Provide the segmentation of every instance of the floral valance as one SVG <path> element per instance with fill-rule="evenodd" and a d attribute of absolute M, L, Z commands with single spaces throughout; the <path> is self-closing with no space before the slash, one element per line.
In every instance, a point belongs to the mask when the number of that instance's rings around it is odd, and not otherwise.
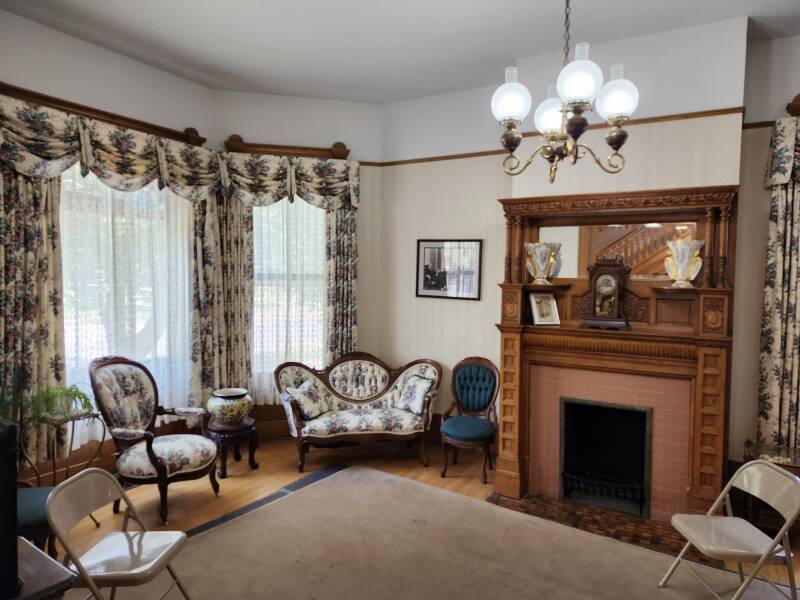
<path fill-rule="evenodd" d="M 794 117 L 788 117 L 777 120 L 772 131 L 769 160 L 765 180 L 765 188 L 770 188 L 777 185 L 785 185 L 791 180 L 800 182 L 800 137 L 797 132 L 800 127 L 800 118 Z"/>
<path fill-rule="evenodd" d="M 292 179 L 290 185 L 296 195 L 310 203 L 321 208 L 338 208 L 350 202 L 354 207 L 359 205 L 359 169 L 357 161 L 325 160 L 299 157 L 292 160 Z"/>
<path fill-rule="evenodd" d="M 123 191 L 136 191 L 157 179 L 160 188 L 167 187 L 180 196 L 193 201 L 209 198 L 223 191 L 248 204 L 261 205 L 296 196 L 322 208 L 336 208 L 348 203 L 357 206 L 359 202 L 359 165 L 356 161 L 328 160 L 213 151 L 36 104 L 0 95 L 0 162 L 10 163 L 16 171 L 29 176 L 55 177 L 79 161 L 84 175 L 91 172 L 112 188 Z"/>

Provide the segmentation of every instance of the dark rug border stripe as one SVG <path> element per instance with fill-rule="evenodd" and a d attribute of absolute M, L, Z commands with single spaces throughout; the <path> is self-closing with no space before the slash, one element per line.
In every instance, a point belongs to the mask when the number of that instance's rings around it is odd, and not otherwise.
<path fill-rule="evenodd" d="M 349 465 L 336 464 L 320 469 L 285 486 L 275 492 L 213 520 L 193 528 L 186 532 L 187 537 L 191 537 L 219 526 L 264 506 L 276 500 L 296 492 L 312 484 L 325 479 L 349 467 Z"/>

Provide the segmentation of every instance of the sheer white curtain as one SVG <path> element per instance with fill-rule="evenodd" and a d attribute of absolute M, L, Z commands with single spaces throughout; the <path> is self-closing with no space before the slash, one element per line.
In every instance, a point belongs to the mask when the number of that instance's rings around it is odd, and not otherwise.
<path fill-rule="evenodd" d="M 313 206 L 298 198 L 293 203 L 286 200 L 267 206 L 255 207 L 253 217 L 254 259 L 254 293 L 251 395 L 258 404 L 277 402 L 273 378 L 274 367 L 285 361 L 298 361 L 319 368 L 324 367 L 326 291 L 325 210 Z"/>
<path fill-rule="evenodd" d="M 77 165 L 62 175 L 61 200 L 61 235 L 64 288 L 64 313 L 67 383 L 77 385 L 91 395 L 88 366 L 92 359 L 106 355 L 120 355 L 142 362 L 151 371 L 158 385 L 160 403 L 166 407 L 186 405 L 190 389 L 191 325 L 191 258 L 193 215 L 190 203 L 165 189 L 159 191 L 155 182 L 137 192 L 118 192 L 105 185 L 91 174 L 83 179 Z M 85 429 L 76 433 L 76 442 L 81 444 L 97 434 Z"/>

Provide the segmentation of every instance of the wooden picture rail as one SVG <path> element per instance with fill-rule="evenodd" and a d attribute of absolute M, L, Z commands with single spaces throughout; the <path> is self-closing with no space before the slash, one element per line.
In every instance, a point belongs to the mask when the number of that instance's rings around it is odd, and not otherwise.
<path fill-rule="evenodd" d="M 340 141 L 335 142 L 330 148 L 325 148 L 266 144 L 245 142 L 240 134 L 231 134 L 224 143 L 227 151 L 245 153 L 317 158 L 324 159 L 347 159 L 350 151 L 344 143 Z"/>
<path fill-rule="evenodd" d="M 124 128 L 133 129 L 158 136 L 197 146 L 201 146 L 206 142 L 206 138 L 200 136 L 197 129 L 189 127 L 181 131 L 169 128 L 76 103 L 19 87 L 0 81 L 0 93 L 23 101 L 30 102 L 112 124 Z"/>

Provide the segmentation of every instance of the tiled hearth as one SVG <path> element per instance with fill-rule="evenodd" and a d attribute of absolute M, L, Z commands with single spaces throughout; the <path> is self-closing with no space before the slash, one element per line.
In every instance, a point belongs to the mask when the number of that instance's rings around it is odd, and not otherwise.
<path fill-rule="evenodd" d="M 675 512 L 688 512 L 687 488 L 689 483 L 691 385 L 690 380 L 568 368 L 535 365 L 531 367 L 530 392 L 530 494 L 559 499 L 560 485 L 560 399 L 564 397 L 597 401 L 630 406 L 652 408 L 652 437 L 650 518 L 666 522 Z"/>

